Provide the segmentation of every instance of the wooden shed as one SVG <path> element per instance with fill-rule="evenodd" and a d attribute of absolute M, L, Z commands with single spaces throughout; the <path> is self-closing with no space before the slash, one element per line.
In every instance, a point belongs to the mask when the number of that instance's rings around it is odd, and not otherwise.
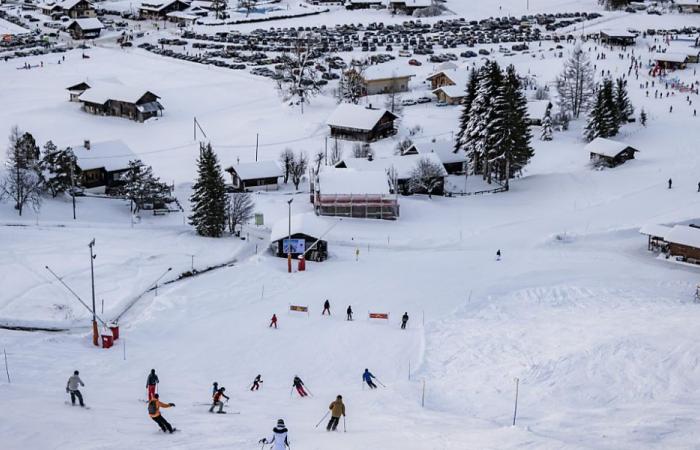
<path fill-rule="evenodd" d="M 666 242 L 668 255 L 678 258 L 683 261 L 698 264 L 700 264 L 700 228 L 694 226 L 680 225 L 675 225 L 664 237 L 664 241 Z"/>
<path fill-rule="evenodd" d="M 260 162 L 242 163 L 238 163 L 227 168 L 226 171 L 231 175 L 233 188 L 237 191 L 245 191 L 260 190 L 267 191 L 279 189 L 279 178 L 283 176 L 283 172 L 276 161 L 258 161 Z"/>
<path fill-rule="evenodd" d="M 85 91 L 91 87 L 87 82 L 82 82 L 75 84 L 68 87 L 66 89 L 69 93 L 69 101 L 74 102 L 79 102 L 79 98 Z"/>
<path fill-rule="evenodd" d="M 599 31 L 599 36 L 600 42 L 604 44 L 615 45 L 620 45 L 625 46 L 630 45 L 634 45 L 637 35 L 624 30 L 613 30 L 608 29 Z"/>
<path fill-rule="evenodd" d="M 465 172 L 467 159 L 463 151 L 455 152 L 454 150 L 455 144 L 449 140 L 432 140 L 428 142 L 414 143 L 401 154 L 404 155 L 423 155 L 433 153 L 437 155 L 448 174 L 461 174 Z"/>
<path fill-rule="evenodd" d="M 312 214 L 303 214 L 293 215 L 290 223 L 289 218 L 281 219 L 273 225 L 270 240 L 270 248 L 275 256 L 287 258 L 290 248 L 293 258 L 297 258 L 303 254 L 306 260 L 322 262 L 328 258 L 328 241 L 321 239 L 333 225 L 333 221 L 327 221 Z"/>
<path fill-rule="evenodd" d="M 351 104 L 343 103 L 337 107 L 327 121 L 327 124 L 330 128 L 330 136 L 335 138 L 353 141 L 372 142 L 394 135 L 396 132 L 394 125 L 394 121 L 399 117 L 385 109 L 381 109 Z"/>
<path fill-rule="evenodd" d="M 76 156 L 77 164 L 81 171 L 81 185 L 86 188 L 95 188 L 104 187 L 105 190 L 119 186 L 121 182 L 120 175 L 127 171 L 129 167 L 129 162 L 139 158 L 122 140 L 105 141 L 93 143 L 89 140 L 85 140 L 82 145 L 73 146 L 72 150 Z"/>
<path fill-rule="evenodd" d="M 75 19 L 67 28 L 71 35 L 75 39 L 93 39 L 99 37 L 104 26 L 100 20 L 96 18 L 82 18 L 78 19 Z"/>
<path fill-rule="evenodd" d="M 594 166 L 615 167 L 620 165 L 627 161 L 635 158 L 635 154 L 639 151 L 628 144 L 604 138 L 598 137 L 585 146 L 585 150 L 590 154 L 590 159 Z"/>
<path fill-rule="evenodd" d="M 642 227 L 639 232 L 648 237 L 648 250 L 657 252 L 661 251 L 665 251 L 666 247 L 665 237 L 673 227 L 662 225 L 650 224 Z"/>
<path fill-rule="evenodd" d="M 122 117 L 141 122 L 153 117 L 156 117 L 162 113 L 163 108 L 159 101 L 160 97 L 150 91 L 118 85 L 103 85 L 88 89 L 79 96 L 78 100 L 83 106 L 83 110 L 91 114 Z"/>

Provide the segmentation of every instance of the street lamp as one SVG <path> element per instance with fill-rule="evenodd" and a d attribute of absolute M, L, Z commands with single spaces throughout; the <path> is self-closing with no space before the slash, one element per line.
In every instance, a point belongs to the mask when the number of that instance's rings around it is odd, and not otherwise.
<path fill-rule="evenodd" d="M 98 346 L 98 329 L 96 319 L 95 293 L 94 272 L 94 260 L 96 257 L 93 252 L 93 248 L 95 244 L 95 238 L 89 243 L 90 253 L 91 280 L 92 296 L 92 312 L 93 316 L 92 320 L 93 336 L 93 345 Z"/>
<path fill-rule="evenodd" d="M 288 237 L 287 244 L 288 250 L 287 254 L 288 266 L 288 273 L 292 273 L 292 260 L 291 237 L 291 205 L 293 201 L 293 198 L 287 202 L 288 204 L 289 215 L 288 218 Z"/>

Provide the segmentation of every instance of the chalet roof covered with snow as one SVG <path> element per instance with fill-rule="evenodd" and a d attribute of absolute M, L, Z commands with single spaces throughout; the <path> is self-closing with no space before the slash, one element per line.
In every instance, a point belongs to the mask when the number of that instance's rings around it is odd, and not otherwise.
<path fill-rule="evenodd" d="M 406 179 L 410 178 L 413 171 L 417 166 L 420 159 L 427 159 L 439 167 L 444 177 L 448 175 L 443 166 L 443 163 L 437 154 L 433 153 L 426 154 L 395 156 L 384 158 L 378 158 L 371 161 L 365 158 L 347 158 L 342 160 L 340 164 L 344 164 L 348 169 L 352 169 L 363 172 L 380 172 L 385 174 L 392 169 L 396 171 L 396 174 L 399 179 Z"/>
<path fill-rule="evenodd" d="M 5 35 L 21 35 L 28 34 L 30 31 L 24 28 L 6 20 L 0 18 L 0 36 Z"/>
<path fill-rule="evenodd" d="M 327 124 L 332 127 L 369 131 L 373 129 L 384 116 L 388 114 L 395 118 L 394 114 L 383 108 L 376 108 L 370 109 L 360 105 L 345 103 L 341 103 L 327 120 Z"/>
<path fill-rule="evenodd" d="M 388 64 L 380 64 L 367 67 L 362 74 L 365 81 L 372 81 L 414 77 L 416 75 L 407 69 Z"/>
<path fill-rule="evenodd" d="M 617 38 L 623 38 L 627 39 L 632 38 L 636 38 L 637 36 L 635 34 L 625 30 L 607 29 L 601 29 L 600 33 L 610 37 Z"/>
<path fill-rule="evenodd" d="M 586 152 L 613 158 L 626 149 L 631 148 L 635 151 L 638 151 L 626 143 L 599 137 L 596 138 L 584 147 Z"/>
<path fill-rule="evenodd" d="M 69 28 L 76 26 L 83 30 L 99 30 L 105 28 L 101 21 L 97 18 L 80 18 L 73 20 L 69 26 Z"/>
<path fill-rule="evenodd" d="M 685 53 L 667 52 L 665 53 L 656 53 L 652 56 L 652 60 L 664 62 L 685 63 L 688 58 L 688 54 Z"/>
<path fill-rule="evenodd" d="M 182 3 L 186 5 L 188 4 L 181 0 L 163 0 L 165 1 L 146 2 L 142 2 L 139 8 L 144 11 L 159 12 L 165 9 L 175 3 Z"/>
<path fill-rule="evenodd" d="M 404 4 L 408 7 L 417 7 L 415 8 L 427 7 L 431 6 L 432 2 L 432 0 L 389 0 L 390 5 L 391 4 Z"/>
<path fill-rule="evenodd" d="M 672 229 L 672 227 L 664 225 L 648 224 L 640 228 L 639 232 L 644 235 L 664 238 Z"/>
<path fill-rule="evenodd" d="M 453 69 L 440 70 L 433 73 L 427 77 L 428 81 L 440 75 L 443 75 L 453 82 L 455 85 L 459 86 L 463 89 L 466 89 L 467 83 L 469 79 L 469 72 L 465 69 L 461 69 L 457 68 Z"/>
<path fill-rule="evenodd" d="M 700 229 L 684 225 L 676 225 L 663 236 L 665 242 L 696 248 L 700 248 Z"/>
<path fill-rule="evenodd" d="M 335 220 L 321 218 L 312 213 L 291 215 L 291 234 L 293 235 L 298 233 L 307 235 L 311 237 L 319 238 L 325 234 L 329 229 L 334 224 Z M 290 222 L 288 218 L 284 218 L 274 223 L 271 232 L 270 241 L 273 242 L 288 238 L 290 229 Z"/>
<path fill-rule="evenodd" d="M 350 168 L 340 169 L 333 167 L 324 167 L 319 174 L 317 188 L 322 195 L 390 195 L 389 181 L 386 172 L 382 170 L 376 171 L 363 171 Z"/>
<path fill-rule="evenodd" d="M 447 96 L 451 98 L 460 98 L 466 96 L 466 90 L 464 85 L 447 85 L 438 88 L 432 91 L 433 95 L 439 92 L 443 92 Z"/>
<path fill-rule="evenodd" d="M 274 178 L 283 176 L 283 172 L 282 170 L 276 161 L 267 160 L 265 161 L 260 161 L 256 162 L 233 164 L 227 171 L 234 170 L 235 172 L 241 180 L 250 180 L 266 178 Z"/>
<path fill-rule="evenodd" d="M 128 103 L 136 103 L 144 97 L 149 91 L 139 88 L 114 84 L 106 84 L 92 87 L 79 96 L 79 100 L 90 103 L 103 104 L 110 100 L 122 101 Z M 158 98 L 160 97 L 150 92 Z"/>
<path fill-rule="evenodd" d="M 465 155 L 462 151 L 455 153 L 454 150 L 454 144 L 448 140 L 441 140 L 437 141 L 432 141 L 421 143 L 414 143 L 412 147 L 416 150 L 418 154 L 423 155 L 434 153 L 439 157 L 440 161 L 444 164 L 462 163 L 468 161 Z"/>
<path fill-rule="evenodd" d="M 115 171 L 128 168 L 129 162 L 140 158 L 121 140 L 113 140 L 107 141 L 90 143 L 90 150 L 83 145 L 71 147 L 77 159 L 77 163 L 82 171 L 103 168 L 108 171 Z"/>

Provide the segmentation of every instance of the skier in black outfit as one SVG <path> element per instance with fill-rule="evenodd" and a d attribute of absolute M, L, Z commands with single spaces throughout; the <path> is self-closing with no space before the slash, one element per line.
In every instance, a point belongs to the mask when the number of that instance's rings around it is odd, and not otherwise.
<path fill-rule="evenodd" d="M 346 311 L 347 317 L 347 321 L 352 321 L 353 319 L 353 312 L 351 306 L 349 305 Z M 700 182 L 699 185 L 700 186 Z M 698 188 L 700 189 L 700 187 Z"/>
<path fill-rule="evenodd" d="M 218 382 L 213 382 L 212 392 L 212 396 L 214 396 L 218 390 Z"/>
<path fill-rule="evenodd" d="M 672 189 L 672 180 L 673 179 L 669 178 L 668 183 L 668 189 Z"/>
<path fill-rule="evenodd" d="M 255 378 L 252 385 L 250 389 L 252 391 L 257 391 L 259 388 L 261 383 L 263 383 L 263 381 L 260 374 L 258 374 Z"/>
<path fill-rule="evenodd" d="M 402 317 L 401 329 L 405 329 L 408 321 L 409 319 L 409 317 L 406 311 Z"/>
<path fill-rule="evenodd" d="M 324 308 L 322 314 L 324 316 L 327 310 L 329 316 L 331 315 L 330 308 L 330 304 L 328 299 L 326 299 L 324 303 Z"/>

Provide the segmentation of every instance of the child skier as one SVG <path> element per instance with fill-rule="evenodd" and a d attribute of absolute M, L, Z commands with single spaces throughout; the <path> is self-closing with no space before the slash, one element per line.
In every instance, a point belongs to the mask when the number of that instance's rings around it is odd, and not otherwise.
<path fill-rule="evenodd" d="M 272 444 L 271 450 L 284 450 L 289 447 L 288 436 L 287 437 L 288 431 L 282 418 L 277 421 L 277 426 L 272 429 L 273 433 L 272 437 L 268 440 L 267 438 L 262 438 L 258 443 L 267 444 Z"/>
<path fill-rule="evenodd" d="M 79 401 L 80 407 L 85 407 L 82 395 L 79 390 L 79 386 L 85 386 L 79 376 L 79 371 L 75 370 L 72 376 L 68 379 L 66 387 L 66 393 L 70 394 L 72 406 L 76 406 L 75 405 L 76 396 Z"/>
<path fill-rule="evenodd" d="M 366 368 L 362 376 L 363 380 L 370 388 L 371 389 L 376 389 L 377 387 L 372 380 L 372 379 L 376 377 Z"/>
<path fill-rule="evenodd" d="M 347 317 L 347 321 L 352 321 L 353 319 L 353 312 L 351 306 L 349 305 L 346 311 Z"/>
<path fill-rule="evenodd" d="M 409 317 L 406 311 L 402 317 L 401 329 L 405 329 L 408 321 L 409 319 Z"/>
<path fill-rule="evenodd" d="M 156 393 L 153 398 L 149 401 L 148 406 L 148 412 L 153 421 L 157 423 L 163 432 L 169 432 L 172 433 L 178 430 L 172 427 L 170 423 L 162 416 L 160 412 L 160 408 L 164 408 L 175 407 L 175 403 L 164 403 L 159 400 L 159 395 Z"/>
<path fill-rule="evenodd" d="M 252 385 L 250 389 L 251 391 L 255 391 L 259 390 L 260 384 L 264 382 L 263 381 L 260 374 L 258 374 L 255 378 Z"/>
<path fill-rule="evenodd" d="M 324 308 L 322 314 L 324 316 L 327 311 L 329 316 L 331 315 L 330 308 L 330 304 L 328 299 L 326 299 L 324 303 Z"/>
<path fill-rule="evenodd" d="M 305 390 L 303 381 L 297 376 L 295 376 L 293 382 L 293 387 L 297 389 L 298 394 L 302 397 L 308 396 L 308 394 Z"/>
<path fill-rule="evenodd" d="M 277 319 L 276 314 L 273 314 L 272 319 L 271 317 L 271 322 L 269 326 L 271 328 L 274 326 L 275 329 L 277 329 Z"/>
<path fill-rule="evenodd" d="M 340 415 L 345 416 L 345 406 L 342 401 L 342 396 L 338 395 L 335 401 L 330 404 L 329 408 L 331 412 L 331 418 L 327 425 L 327 431 L 335 431 L 339 423 Z"/>
<path fill-rule="evenodd" d="M 213 397 L 213 401 L 212 405 L 209 410 L 210 414 L 214 412 L 214 409 L 217 405 L 219 408 L 217 413 L 224 414 L 225 412 L 223 411 L 224 403 L 221 399 L 221 397 L 225 398 L 227 402 L 230 398 L 225 395 L 225 387 L 221 387 L 214 393 Z"/>
<path fill-rule="evenodd" d="M 147 382 L 146 384 L 148 395 L 148 400 L 151 401 L 156 393 L 156 387 L 159 382 L 158 376 L 156 374 L 155 369 L 151 369 L 151 371 L 147 378 Z"/>

